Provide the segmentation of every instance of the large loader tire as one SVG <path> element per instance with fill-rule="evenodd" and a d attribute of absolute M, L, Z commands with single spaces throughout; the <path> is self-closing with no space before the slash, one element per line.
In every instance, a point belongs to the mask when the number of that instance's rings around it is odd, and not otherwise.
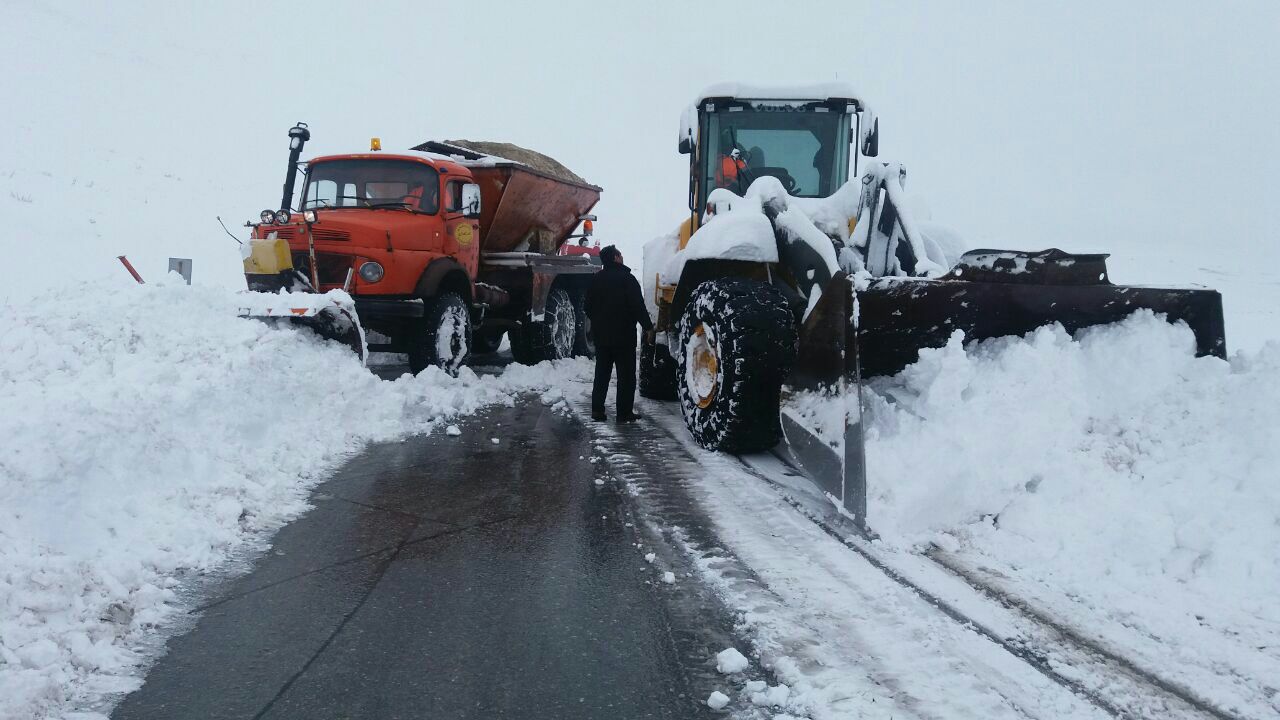
<path fill-rule="evenodd" d="M 694 290 L 680 321 L 678 345 L 674 348 L 678 369 L 677 382 L 683 415 L 693 438 L 705 448 L 730 452 L 754 452 L 774 447 L 781 438 L 778 415 L 781 385 L 795 358 L 797 336 L 794 319 L 783 294 L 767 283 L 739 278 L 728 278 L 704 282 Z"/>
<path fill-rule="evenodd" d="M 512 355 L 516 362 L 527 365 L 533 365 L 543 361 L 567 358 L 573 355 L 576 326 L 575 310 L 569 293 L 561 288 L 554 288 L 549 293 L 542 321 L 526 320 L 509 332 Z"/>
<path fill-rule="evenodd" d="M 447 292 L 427 301 L 424 316 L 414 321 L 410 334 L 408 358 L 411 372 L 416 375 L 430 366 L 440 367 L 451 374 L 455 374 L 466 358 L 470 349 L 472 333 L 468 309 L 462 298 L 455 293 Z"/>
<path fill-rule="evenodd" d="M 639 357 L 639 392 L 641 396 L 652 399 L 669 401 L 678 399 L 677 380 L 677 364 L 670 354 L 666 345 L 659 345 L 642 338 Z"/>

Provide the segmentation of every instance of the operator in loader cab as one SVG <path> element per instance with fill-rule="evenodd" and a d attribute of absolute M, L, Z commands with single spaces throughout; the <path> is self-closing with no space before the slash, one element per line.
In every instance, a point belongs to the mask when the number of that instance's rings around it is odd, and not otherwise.
<path fill-rule="evenodd" d="M 602 249 L 599 255 L 604 267 L 593 277 L 585 297 L 585 313 L 590 320 L 596 353 L 595 375 L 592 396 L 592 419 L 598 421 L 606 420 L 605 401 L 613 370 L 617 370 L 617 389 L 616 402 L 618 423 L 631 422 L 639 418 L 633 411 L 636 383 L 636 324 L 641 325 L 646 332 L 653 332 L 653 326 L 638 282 L 624 262 L 622 255 L 614 245 Z"/>
<path fill-rule="evenodd" d="M 740 193 L 745 191 L 743 180 L 748 163 L 743 156 L 743 149 L 737 144 L 735 136 L 731 130 L 727 130 L 721 133 L 721 153 L 717 164 L 715 173 L 716 187 L 730 189 Z"/>

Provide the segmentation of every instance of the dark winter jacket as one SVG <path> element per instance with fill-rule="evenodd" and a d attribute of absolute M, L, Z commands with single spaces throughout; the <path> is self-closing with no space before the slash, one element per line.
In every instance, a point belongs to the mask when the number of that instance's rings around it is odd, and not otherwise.
<path fill-rule="evenodd" d="M 593 277 L 585 298 L 585 311 L 591 322 L 591 329 L 594 342 L 597 346 L 627 348 L 634 348 L 636 343 L 636 325 L 640 323 L 647 331 L 653 327 L 639 284 L 627 266 L 613 262 L 605 262 L 603 268 Z"/>

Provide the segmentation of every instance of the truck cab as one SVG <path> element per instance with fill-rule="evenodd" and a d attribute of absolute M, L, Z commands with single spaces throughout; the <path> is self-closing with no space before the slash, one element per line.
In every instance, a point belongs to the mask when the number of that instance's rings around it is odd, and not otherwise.
<path fill-rule="evenodd" d="M 318 156 L 304 165 L 299 202 L 294 210 L 294 188 L 299 176 L 299 156 L 311 132 L 302 123 L 290 130 L 291 148 L 280 211 L 264 210 L 254 228 L 244 270 L 250 291 L 346 292 L 362 327 L 377 332 L 367 351 L 405 353 L 415 374 L 432 365 L 455 371 L 471 351 L 492 352 L 509 333 L 514 359 L 527 364 L 590 353 L 592 347 L 581 300 L 587 279 L 599 268 L 598 252 L 561 253 L 570 238 L 586 238 L 600 190 L 540 153 L 504 143 L 486 143 L 523 158 L 517 161 L 470 150 L 464 145 L 429 142 L 402 153 L 383 153 L 376 138 L 369 153 Z M 572 234 L 581 222 L 584 234 Z"/>

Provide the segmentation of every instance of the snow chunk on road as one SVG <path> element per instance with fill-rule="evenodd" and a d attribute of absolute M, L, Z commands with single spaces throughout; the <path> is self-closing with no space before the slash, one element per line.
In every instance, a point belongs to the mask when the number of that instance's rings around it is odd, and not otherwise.
<path fill-rule="evenodd" d="M 146 658 L 139 649 L 179 611 L 176 577 L 209 573 L 307 508 L 308 490 L 348 455 L 368 443 L 432 431 L 444 421 L 494 403 L 511 403 L 515 393 L 577 386 L 590 370 L 584 362 L 562 361 L 483 378 L 464 368 L 455 379 L 435 369 L 386 383 L 367 371 L 350 350 L 293 327 L 275 329 L 262 322 L 236 317 L 244 297 L 226 290 L 155 282 L 142 286 L 123 281 L 89 284 L 0 309 L 0 408 L 0 454 L 0 717 L 60 717 L 108 692 L 130 690 Z"/>
<path fill-rule="evenodd" d="M 454 424 L 450 424 L 446 429 L 446 434 L 450 436 L 460 436 L 461 432 L 460 428 Z"/>
<path fill-rule="evenodd" d="M 664 572 L 661 578 L 664 583 L 669 584 L 674 584 L 676 580 L 674 573 L 670 571 L 666 571 L 668 572 Z"/>
<path fill-rule="evenodd" d="M 736 648 L 730 647 L 717 654 L 717 671 L 723 674 L 732 674 L 741 672 L 749 667 L 749 660 L 743 655 Z"/>
<path fill-rule="evenodd" d="M 769 687 L 766 691 L 753 693 L 751 697 L 751 701 L 754 705 L 764 707 L 784 707 L 788 702 L 790 695 L 790 688 L 785 684 L 780 684 L 777 686 Z"/>
<path fill-rule="evenodd" d="M 728 705 L 730 701 L 730 697 L 719 691 L 713 691 L 707 699 L 706 703 L 711 709 L 716 710 L 722 709 Z"/>

